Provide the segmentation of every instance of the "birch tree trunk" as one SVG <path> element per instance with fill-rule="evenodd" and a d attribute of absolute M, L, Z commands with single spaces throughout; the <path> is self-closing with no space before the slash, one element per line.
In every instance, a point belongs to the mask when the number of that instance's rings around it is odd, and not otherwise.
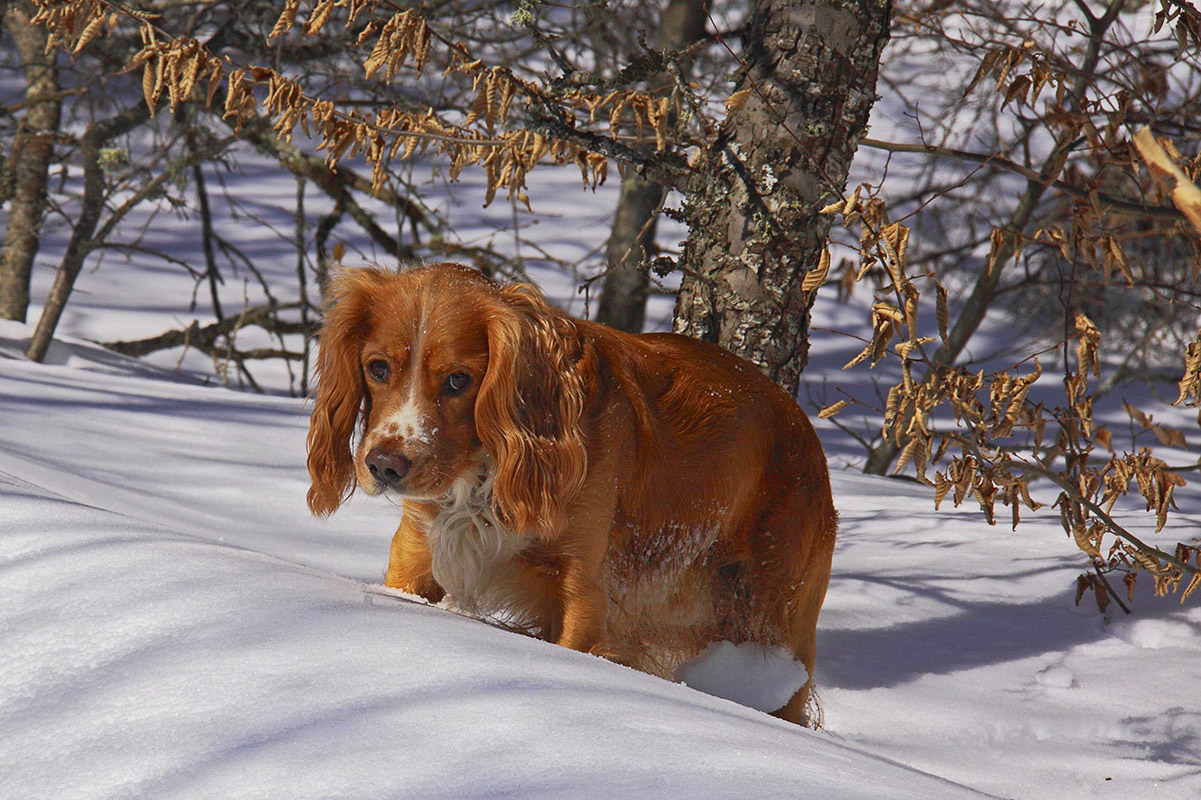
<path fill-rule="evenodd" d="M 26 88 L 25 103 L 26 110 L 13 141 L 9 160 L 12 195 L 8 198 L 7 222 L 0 254 L 0 318 L 25 322 L 30 297 L 29 293 L 33 262 L 38 250 L 41 227 L 45 211 L 48 175 L 61 114 L 61 99 L 54 53 L 46 54 L 47 33 L 43 25 L 30 25 L 31 4 L 24 0 L 9 5 L 4 14 L 4 24 L 12 38 L 24 67 Z"/>
<path fill-rule="evenodd" d="M 802 290 L 803 276 L 819 264 L 831 218 L 818 210 L 842 195 L 850 164 L 874 101 L 879 58 L 889 35 L 891 0 L 755 0 L 748 11 L 740 73 L 717 139 L 701 154 L 699 173 L 704 181 L 691 189 L 685 210 L 690 231 L 680 263 L 684 276 L 675 311 L 675 331 L 717 343 L 752 362 L 793 395 L 808 358 L 809 311 L 814 297 Z"/>

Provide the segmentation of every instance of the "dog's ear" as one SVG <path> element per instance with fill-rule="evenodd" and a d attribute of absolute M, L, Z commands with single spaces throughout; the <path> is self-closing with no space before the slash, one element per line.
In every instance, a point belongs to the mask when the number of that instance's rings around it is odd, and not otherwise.
<path fill-rule="evenodd" d="M 499 519 L 508 529 L 548 536 L 562 529 L 566 522 L 566 506 L 582 488 L 587 466 L 582 420 L 588 395 L 587 360 L 575 322 L 550 306 L 532 286 L 520 285 L 501 290 L 499 307 L 488 319 L 489 361 L 476 402 L 476 425 L 479 438 L 495 462 L 496 475 L 493 487 L 493 503 Z"/>
<path fill-rule="evenodd" d="M 325 516 L 337 509 L 352 493 L 355 485 L 352 440 L 365 397 L 365 386 L 359 361 L 361 348 L 367 335 L 370 322 L 369 310 L 382 273 L 371 270 L 345 270 L 334 277 L 329 288 L 326 321 L 321 331 L 314 405 L 308 436 L 308 468 L 312 482 L 306 499 L 313 514 Z"/>

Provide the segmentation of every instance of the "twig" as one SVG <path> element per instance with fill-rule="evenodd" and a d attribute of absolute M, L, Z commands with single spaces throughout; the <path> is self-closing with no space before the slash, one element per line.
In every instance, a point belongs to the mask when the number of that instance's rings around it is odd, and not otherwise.
<path fill-rule="evenodd" d="M 1114 209 L 1140 214 L 1152 218 L 1174 221 L 1183 221 L 1187 218 L 1176 208 L 1143 204 L 1104 193 L 1096 193 L 1072 185 L 1060 179 L 1048 181 L 1038 171 L 997 154 L 989 155 L 940 146 L 890 142 L 864 137 L 859 143 L 864 146 L 889 152 L 928 154 L 994 166 L 1018 174 L 1030 181 L 1058 189 L 1077 198 L 1090 199 L 1094 197 Z"/>
<path fill-rule="evenodd" d="M 196 184 L 201 222 L 202 244 L 206 268 L 203 276 L 207 278 L 214 315 L 220 320 L 224 317 L 218 291 L 218 284 L 223 283 L 216 261 L 213 245 L 214 233 L 208 195 L 201 165 L 198 162 L 192 165 L 193 178 Z M 194 142 L 189 142 L 194 151 Z M 189 140 L 193 139 L 189 134 Z"/>
<path fill-rule="evenodd" d="M 1132 612 L 1122 601 L 1107 579 L 1104 574 L 1100 569 L 1097 563 L 1093 562 L 1093 569 L 1096 576 L 1113 601 L 1117 603 L 1120 608 L 1128 615 Z"/>
<path fill-rule="evenodd" d="M 308 296 L 308 288 L 306 264 L 305 231 L 306 226 L 304 205 L 306 180 L 303 176 L 297 176 L 297 193 L 295 218 L 297 257 L 297 272 L 300 302 L 299 306 L 302 326 L 308 328 L 310 321 L 309 317 L 310 303 Z M 302 396 L 308 396 L 311 338 L 305 335 L 303 342 L 300 391 Z"/>
<path fill-rule="evenodd" d="M 283 334 L 294 333 L 303 333 L 310 337 L 315 331 L 316 323 L 288 323 L 278 319 L 278 312 L 298 308 L 301 303 L 292 303 L 283 305 L 269 305 L 249 309 L 236 317 L 229 317 L 202 327 L 198 321 L 193 321 L 186 329 L 168 331 L 156 336 L 141 340 L 102 342 L 102 346 L 121 354 L 138 357 L 166 349 L 182 346 L 194 346 L 206 353 L 213 349 L 217 340 L 243 325 L 254 325 L 270 332 Z"/>
<path fill-rule="evenodd" d="M 1101 507 L 1091 500 L 1083 496 L 1073 484 L 1060 474 L 1040 464 L 1017 458 L 1015 462 L 1027 471 L 1044 477 L 1057 485 L 1070 499 L 1081 504 L 1105 524 L 1114 535 L 1128 542 L 1144 553 L 1158 558 L 1191 576 L 1201 574 L 1201 569 L 1177 558 L 1147 543 L 1121 525 Z"/>

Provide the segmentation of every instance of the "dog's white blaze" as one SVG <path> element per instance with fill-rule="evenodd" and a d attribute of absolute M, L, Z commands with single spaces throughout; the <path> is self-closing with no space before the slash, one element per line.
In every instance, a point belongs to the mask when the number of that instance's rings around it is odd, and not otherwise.
<path fill-rule="evenodd" d="M 401 407 L 384 420 L 383 427 L 386 434 L 393 436 L 400 436 L 406 439 L 428 443 L 429 437 L 426 427 L 426 417 L 421 407 L 420 389 L 423 364 L 422 357 L 425 329 L 425 311 L 423 306 L 422 316 L 418 323 L 417 336 L 411 347 L 411 359 L 408 371 L 405 402 Z"/>
<path fill-rule="evenodd" d="M 408 440 L 425 441 L 427 437 L 425 418 L 415 397 L 410 392 L 410 397 L 403 406 L 385 419 L 382 427 L 385 433 L 392 436 L 401 436 Z"/>
<path fill-rule="evenodd" d="M 495 470 L 488 470 L 482 478 L 458 478 L 443 500 L 443 509 L 434 520 L 426 536 L 431 551 L 433 576 L 459 608 L 469 613 L 485 613 L 495 610 L 489 596 L 497 570 L 510 562 L 528 543 L 528 537 L 512 533 L 504 528 L 496 518 L 492 505 L 492 488 L 495 477 Z"/>

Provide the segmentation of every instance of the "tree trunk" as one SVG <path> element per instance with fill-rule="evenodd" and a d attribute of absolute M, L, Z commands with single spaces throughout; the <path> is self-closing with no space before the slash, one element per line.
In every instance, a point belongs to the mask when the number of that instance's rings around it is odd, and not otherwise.
<path fill-rule="evenodd" d="M 648 261 L 653 256 L 659 208 L 665 194 L 664 186 L 639 176 L 633 169 L 628 169 L 622 183 L 611 234 L 606 244 L 606 270 L 596 318 L 600 322 L 631 333 L 641 333 L 645 320 L 645 310 L 649 287 Z"/>
<path fill-rule="evenodd" d="M 702 155 L 697 185 L 690 188 L 686 211 L 690 231 L 681 261 L 684 276 L 675 311 L 675 331 L 719 344 L 757 365 L 786 391 L 795 394 L 808 356 L 809 310 L 814 297 L 802 290 L 803 277 L 819 263 L 831 217 L 817 212 L 843 194 L 848 170 L 874 100 L 879 59 L 889 32 L 891 0 L 755 0 L 748 11 L 743 50 L 744 63 L 717 138 Z"/>
<path fill-rule="evenodd" d="M 649 283 L 648 262 L 653 255 L 659 209 L 666 193 L 663 186 L 640 175 L 633 169 L 627 169 L 624 176 L 612 230 L 606 246 L 606 271 L 597 314 L 598 321 L 632 333 L 641 332 L 645 319 L 645 309 Z M 707 0 L 669 0 L 661 19 L 657 45 L 660 50 L 674 52 L 685 50 L 704 36 L 707 17 Z M 648 80 L 652 86 L 671 79 L 663 74 Z M 680 64 L 681 71 L 687 69 L 686 64 Z"/>
<path fill-rule="evenodd" d="M 33 262 L 38 251 L 40 230 L 45 211 L 48 173 L 53 155 L 53 146 L 60 122 L 61 98 L 54 53 L 46 54 L 47 33 L 43 25 L 30 25 L 31 5 L 27 0 L 9 5 L 4 17 L 4 23 L 15 44 L 24 67 L 26 88 L 25 102 L 26 110 L 13 141 L 9 162 L 12 185 L 3 244 L 0 254 L 0 317 L 25 322 L 30 296 L 30 284 Z"/>
<path fill-rule="evenodd" d="M 79 142 L 83 163 L 84 185 L 80 216 L 76 223 L 26 355 L 32 360 L 38 362 L 44 361 L 63 310 L 86 257 L 91 248 L 92 236 L 104 208 L 104 184 L 103 171 L 99 161 L 99 143 L 86 134 Z"/>
<path fill-rule="evenodd" d="M 33 361 L 42 362 L 46 356 L 58 323 L 87 255 L 94 249 L 96 241 L 103 241 L 111 227 L 122 214 L 116 212 L 109 220 L 110 225 L 94 240 L 97 226 L 104 210 L 105 196 L 104 172 L 100 164 L 100 148 L 111 139 L 128 132 L 150 118 L 150 113 L 145 103 L 139 101 L 116 116 L 89 125 L 79 142 L 83 171 L 83 193 L 80 203 L 80 212 L 28 348 L 27 355 Z M 143 187 L 143 198 L 150 187 L 160 185 L 168 172 Z"/>

